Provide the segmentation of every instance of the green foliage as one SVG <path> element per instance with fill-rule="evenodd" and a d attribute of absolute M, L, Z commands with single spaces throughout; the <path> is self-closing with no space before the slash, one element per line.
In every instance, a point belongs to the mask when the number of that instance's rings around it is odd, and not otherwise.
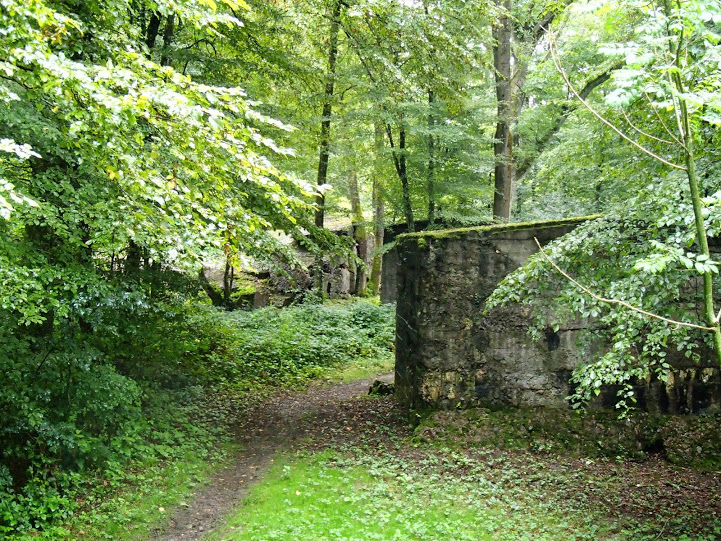
<path fill-rule="evenodd" d="M 302 539 L 312 541 L 341 538 L 378 540 L 425 539 L 430 541 L 453 540 L 615 540 L 634 539 L 651 541 L 664 532 L 672 539 L 713 540 L 721 529 L 710 508 L 700 527 L 698 509 L 659 506 L 652 492 L 626 494 L 632 486 L 640 487 L 641 478 L 634 478 L 631 468 L 620 462 L 568 461 L 561 459 L 541 460 L 528 453 L 503 452 L 493 448 L 481 448 L 471 452 L 436 450 L 421 445 L 406 453 L 384 453 L 379 456 L 357 448 L 342 454 L 333 451 L 278 461 L 265 479 L 251 491 L 243 506 L 231 516 L 226 526 L 210 535 L 210 539 L 241 540 Z M 633 516 L 638 507 L 650 506 L 651 513 L 638 520 Z M 633 512 L 626 511 L 630 499 L 633 503 Z"/>
<path fill-rule="evenodd" d="M 393 457 L 382 459 L 367 456 L 351 458 L 329 454 L 278 464 L 263 484 L 255 488 L 243 509 L 230 520 L 229 525 L 216 539 L 263 540 L 286 538 L 317 540 L 341 537 L 363 539 L 404 539 L 418 537 L 429 540 L 556 539 L 568 528 L 585 528 L 590 525 L 569 517 L 574 522 L 573 527 L 549 506 L 537 501 L 538 507 L 509 501 L 500 487 L 480 477 L 473 463 L 459 456 L 452 458 L 425 457 L 425 468 L 401 462 Z M 468 469 L 465 479 L 447 474 L 456 458 L 456 465 Z M 507 508 L 513 508 L 514 512 L 504 517 Z"/>
<path fill-rule="evenodd" d="M 607 216 L 585 224 L 546 247 L 546 253 L 557 265 L 598 295 L 624 301 L 640 308 L 680 321 L 699 324 L 698 311 L 704 297 L 697 286 L 700 274 L 716 264 L 699 256 L 693 247 L 694 235 L 686 226 L 693 218 L 692 210 L 673 174 L 664 184 L 650 186 L 640 194 L 638 200 L 631 203 L 623 216 Z M 647 317 L 615 304 L 609 304 L 593 299 L 555 271 L 541 254 L 536 254 L 522 268 L 507 277 L 489 300 L 489 307 L 518 301 L 534 308 L 536 333 L 579 319 L 592 322 L 592 334 L 612 346 L 599 357 L 578 369 L 573 378 L 579 387 L 574 398 L 582 402 L 598 395 L 602 384 L 619 384 L 623 386 L 619 407 L 632 406 L 635 400 L 629 386 L 634 379 L 643 380 L 653 374 L 665 382 L 672 357 L 699 359 L 711 345 L 710 334 Z M 707 228 L 718 231 L 720 216 L 710 204 L 707 213 Z"/>
<path fill-rule="evenodd" d="M 377 306 L 368 302 L 357 302 L 345 306 L 335 305 L 300 305 L 284 309 L 268 308 L 251 312 L 236 312 L 211 316 L 215 323 L 208 329 L 207 313 L 200 315 L 207 345 L 214 344 L 206 369 L 208 378 L 216 384 L 229 385 L 242 390 L 270 383 L 302 383 L 310 377 L 321 374 L 330 368 L 355 360 L 373 360 L 387 357 L 392 352 L 394 339 L 394 305 Z"/>
<path fill-rule="evenodd" d="M 631 407 L 635 402 L 630 382 L 655 375 L 665 382 L 675 358 L 698 360 L 721 346 L 721 333 L 714 305 L 717 300 L 718 263 L 707 245 L 717 243 L 719 229 L 718 201 L 720 184 L 717 144 L 714 120 L 721 93 L 716 65 L 721 49 L 721 39 L 716 21 L 718 5 L 700 0 L 686 3 L 628 3 L 628 20 L 636 23 L 632 39 L 607 43 L 598 50 L 624 62 L 612 77 L 616 88 L 606 96 L 606 104 L 617 109 L 611 120 L 641 143 L 597 158 L 611 157 L 612 167 L 603 172 L 603 163 L 598 163 L 595 202 L 600 205 L 604 187 L 626 184 L 614 197 L 626 197 L 626 202 L 605 198 L 613 210 L 608 217 L 589 224 L 552 244 L 548 252 L 555 263 L 597 294 L 682 323 L 706 327 L 706 331 L 645 316 L 617 304 L 594 299 L 554 271 L 541 255 L 532 258 L 525 268 L 509 276 L 495 293 L 489 306 L 518 301 L 538 308 L 535 331 L 577 318 L 593 321 L 594 333 L 610 348 L 574 373 L 576 406 L 600 393 L 602 384 L 621 384 L 619 407 Z M 567 195 L 577 185 L 564 181 Z M 588 146 L 588 140 L 576 139 L 572 144 Z M 576 192 L 576 199 L 589 198 L 589 193 Z M 593 140 L 610 140 L 599 133 Z M 577 135 L 587 132 L 578 128 Z"/>
<path fill-rule="evenodd" d="M 238 16 L 246 2 L 197 0 L 170 2 L 114 0 L 106 3 L 8 0 L 0 3 L 0 264 L 0 371 L 5 376 L 0 392 L 0 534 L 47 527 L 71 513 L 82 485 L 95 475 L 122 478 L 122 467 L 145 460 L 171 460 L 187 450 L 180 441 L 194 434 L 191 411 L 182 406 L 164 418 L 173 403 L 202 379 L 203 369 L 191 363 L 206 360 L 209 346 L 193 336 L 187 313 L 192 313 L 198 284 L 174 269 L 193 269 L 207 252 L 222 249 L 231 257 L 241 253 L 262 258 L 283 248 L 272 231 L 284 231 L 314 250 L 308 200 L 313 186 L 282 174 L 265 154 L 287 154 L 258 130 L 258 126 L 284 127 L 251 109 L 243 91 L 226 79 L 213 87 L 152 59 L 149 18 L 174 16 L 201 40 L 241 26 Z"/>
<path fill-rule="evenodd" d="M 372 363 L 389 357 L 393 346 L 394 308 L 363 302 L 334 306 L 310 305 L 281 309 L 270 308 L 253 312 L 224 312 L 173 293 L 154 299 L 137 290 L 132 296 L 124 292 L 106 305 L 94 305 L 92 328 L 83 330 L 82 323 L 66 318 L 57 330 L 59 335 L 43 340 L 9 336 L 0 343 L 0 367 L 9 382 L 0 389 L 0 533 L 7 534 L 33 530 L 49 530 L 75 512 L 80 495 L 101 480 L 107 488 L 105 494 L 137 480 L 133 472 L 207 453 L 208 447 L 219 439 L 225 421 L 210 396 L 214 393 L 300 383 L 349 361 Z"/>

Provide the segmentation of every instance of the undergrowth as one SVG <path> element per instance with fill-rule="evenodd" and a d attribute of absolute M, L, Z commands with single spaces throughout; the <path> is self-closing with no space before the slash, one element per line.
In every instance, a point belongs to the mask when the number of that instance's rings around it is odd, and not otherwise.
<path fill-rule="evenodd" d="M 141 295 L 107 303 L 94 312 L 91 331 L 81 319 L 65 321 L 41 342 L 32 336 L 0 343 L 0 368 L 11 379 L 0 390 L 0 539 L 132 538 L 124 526 L 134 523 L 142 530 L 165 515 L 160 509 L 177 502 L 223 458 L 222 445 L 228 441 L 226 398 L 246 394 L 257 395 L 280 386 L 297 385 L 346 365 L 377 364 L 391 355 L 393 344 L 393 307 L 361 302 L 335 306 L 312 305 L 252 312 L 222 312 L 194 300 L 170 296 L 163 302 L 146 303 Z M 150 504 L 158 491 L 167 496 L 162 504 Z M 32 367 L 42 366 L 43 377 L 33 376 Z"/>
<path fill-rule="evenodd" d="M 250 312 L 236 312 L 215 315 L 216 322 L 206 335 L 210 352 L 205 368 L 207 377 L 216 385 L 229 386 L 238 391 L 245 391 L 269 384 L 289 384 L 302 383 L 313 377 L 325 374 L 329 368 L 359 360 L 366 362 L 388 357 L 393 350 L 395 305 L 377 305 L 362 301 L 348 304 L 311 304 L 295 306 L 289 309 L 267 308 Z M 207 314 L 202 314 L 202 322 L 206 325 Z"/>
<path fill-rule="evenodd" d="M 268 541 L 277 539 L 379 541 L 422 539 L 427 541 L 542 540 L 637 540 L 675 539 L 712 541 L 721 531 L 721 524 L 712 522 L 705 534 L 689 534 L 689 509 L 676 518 L 666 510 L 656 520 L 614 515 L 587 495 L 596 493 L 618 499 L 614 477 L 591 469 L 579 471 L 566 462 L 551 467 L 543 462 L 500 454 L 492 450 L 481 450 L 474 456 L 443 450 L 430 451 L 426 448 L 411 455 L 380 455 L 364 452 L 341 453 L 329 451 L 304 457 L 290 457 L 278 462 L 262 483 L 255 487 L 225 527 L 211 536 L 210 540 L 239 541 Z"/>
<path fill-rule="evenodd" d="M 618 412 L 605 410 L 574 410 L 557 408 L 514 408 L 492 409 L 479 408 L 459 411 L 437 411 L 425 418 L 416 429 L 414 440 L 419 443 L 430 443 L 434 446 L 464 448 L 488 447 L 503 450 L 520 450 L 542 455 L 562 455 L 595 458 L 621 458 L 642 462 L 659 455 L 672 464 L 717 472 L 721 464 L 721 418 L 714 416 L 707 417 L 651 414 L 638 411 L 619 419 Z"/>

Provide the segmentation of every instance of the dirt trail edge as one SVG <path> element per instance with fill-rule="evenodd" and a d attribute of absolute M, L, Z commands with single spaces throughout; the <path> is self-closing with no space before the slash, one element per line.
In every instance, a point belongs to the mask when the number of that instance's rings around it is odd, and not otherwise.
<path fill-rule="evenodd" d="M 387 383 L 393 380 L 392 373 L 358 381 L 331 386 L 315 384 L 305 391 L 283 391 L 255 407 L 240 419 L 236 429 L 237 439 L 242 447 L 241 453 L 234 457 L 232 464 L 215 475 L 208 484 L 197 493 L 187 508 L 178 509 L 172 517 L 170 526 L 152 538 L 159 541 L 192 540 L 200 539 L 222 523 L 225 516 L 238 505 L 249 489 L 269 468 L 277 451 L 291 450 L 302 440 L 312 440 L 314 445 L 323 446 L 325 440 L 335 440 L 346 431 L 353 432 L 368 420 L 359 419 L 358 397 L 368 394 L 369 387 L 377 378 Z M 356 402 L 355 407 L 348 407 L 351 402 Z"/>

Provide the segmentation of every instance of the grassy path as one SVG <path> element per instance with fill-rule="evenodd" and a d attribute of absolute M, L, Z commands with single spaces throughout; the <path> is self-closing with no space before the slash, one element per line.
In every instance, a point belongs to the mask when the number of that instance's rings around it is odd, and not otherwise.
<path fill-rule="evenodd" d="M 241 450 L 234 458 L 231 465 L 215 475 L 207 486 L 198 492 L 186 507 L 178 509 L 171 518 L 170 527 L 162 532 L 158 532 L 154 538 L 160 541 L 189 540 L 201 539 L 222 522 L 224 517 L 244 498 L 251 486 L 269 470 L 278 454 L 289 452 L 308 445 L 323 446 L 331 442 L 354 437 L 366 427 L 366 422 L 387 422 L 386 414 L 382 420 L 372 406 L 365 412 L 354 407 L 352 413 L 348 406 L 354 399 L 366 395 L 375 377 L 334 385 L 314 384 L 304 391 L 284 391 L 255 406 L 238 419 L 234 429 Z M 386 381 L 392 381 L 392 374 L 379 377 Z M 397 429 L 403 430 L 402 420 L 399 416 Z"/>
<path fill-rule="evenodd" d="M 256 541 L 285 540 L 314 541 L 471 541 L 638 540 L 721 541 L 721 474 L 672 466 L 657 454 L 640 463 L 619 457 L 596 459 L 526 450 L 505 450 L 458 442 L 471 441 L 462 425 L 455 426 L 456 438 L 428 434 L 440 429 L 425 426 L 415 432 L 408 427 L 407 416 L 391 397 L 367 397 L 372 378 L 335 385 L 313 385 L 306 391 L 284 391 L 244 413 L 234 428 L 242 449 L 230 467 L 222 471 L 188 506 L 173 515 L 170 528 L 154 537 L 161 540 Z"/>

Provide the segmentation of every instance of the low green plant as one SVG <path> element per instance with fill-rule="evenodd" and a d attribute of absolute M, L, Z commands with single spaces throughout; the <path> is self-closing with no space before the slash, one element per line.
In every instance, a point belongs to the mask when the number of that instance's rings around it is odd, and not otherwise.
<path fill-rule="evenodd" d="M 422 539 L 430 541 L 461 540 L 476 541 L 489 540 L 628 539 L 633 535 L 622 521 L 609 520 L 598 514 L 588 512 L 575 502 L 562 502 L 548 493 L 548 486 L 523 488 L 525 474 L 514 477 L 513 469 L 489 476 L 489 468 L 498 469 L 488 463 L 452 453 L 429 454 L 423 453 L 411 457 L 387 456 L 381 457 L 366 453 L 347 455 L 330 451 L 304 458 L 280 460 L 263 482 L 252 490 L 242 506 L 228 521 L 228 525 L 211 536 L 210 540 L 261 541 L 280 539 L 302 539 L 306 541 L 335 539 L 364 540 L 395 540 Z M 552 472 L 544 477 L 552 478 Z"/>
<path fill-rule="evenodd" d="M 387 364 L 393 345 L 393 307 L 362 302 L 331 306 L 314 305 L 249 312 L 225 312 L 194 300 L 192 288 L 160 286 L 174 277 L 149 276 L 143 289 L 114 289 L 89 297 L 53 327 L 17 333 L 15 322 L 4 319 L 0 325 L 0 369 L 8 381 L 0 389 L 0 537 L 42 533 L 48 539 L 61 539 L 68 519 L 87 510 L 89 492 L 97 503 L 136 484 L 164 475 L 164 469 L 205 456 L 224 439 L 228 411 L 223 400 L 238 396 L 238 392 L 306 382 L 309 378 L 336 370 L 349 363 L 361 370 L 363 365 Z"/>
<path fill-rule="evenodd" d="M 251 312 L 237 312 L 216 315 L 216 323 L 204 339 L 213 343 L 206 367 L 207 377 L 216 384 L 234 387 L 239 390 L 249 390 L 265 384 L 296 384 L 325 373 L 328 369 L 349 363 L 387 359 L 393 350 L 394 334 L 394 305 L 377 305 L 361 301 L 345 305 L 331 305 L 309 304 L 282 309 L 268 308 Z M 203 325 L 207 323 L 203 314 Z"/>

